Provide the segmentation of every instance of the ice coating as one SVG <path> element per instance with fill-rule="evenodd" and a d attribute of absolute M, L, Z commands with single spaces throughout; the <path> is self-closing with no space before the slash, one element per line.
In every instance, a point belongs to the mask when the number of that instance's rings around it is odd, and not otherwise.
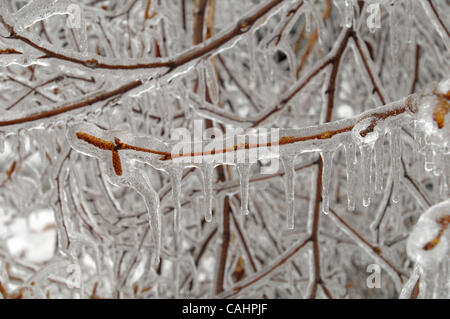
<path fill-rule="evenodd" d="M 410 235 L 407 242 L 407 247 L 408 255 L 415 261 L 423 267 L 423 269 L 428 271 L 434 269 L 441 262 L 445 262 L 448 257 L 448 244 L 450 237 L 450 232 L 447 230 L 450 223 L 450 199 L 447 200 L 435 205 L 431 207 L 422 214 Z"/>
<path fill-rule="evenodd" d="M 48 18 L 53 15 L 68 14 L 72 14 L 69 6 L 73 4 L 72 1 L 66 0 L 33 0 L 23 7 L 12 16 L 16 21 L 15 27 L 21 31 L 37 22 Z"/>
<path fill-rule="evenodd" d="M 70 13 L 56 14 L 57 6 L 47 9 L 45 1 L 0 1 L 0 64 L 4 66 L 0 75 L 0 96 L 3 108 L 0 129 L 4 134 L 4 150 L 0 155 L 0 235 L 5 244 L 0 249 L 0 283 L 3 297 L 19 296 L 22 283 L 30 286 L 23 297 L 139 298 L 187 298 L 229 296 L 248 298 L 317 298 L 397 297 L 406 281 L 411 297 L 438 282 L 448 283 L 448 269 L 442 261 L 432 272 L 413 271 L 404 241 L 421 212 L 434 203 L 448 198 L 449 157 L 446 134 L 447 90 L 436 85 L 424 91 L 428 81 L 448 78 L 445 23 L 448 2 L 425 1 L 427 12 L 413 1 L 369 1 L 261 0 L 259 4 L 248 1 L 125 1 L 116 5 L 108 1 L 69 2 L 82 8 L 81 28 L 73 27 L 76 20 Z M 44 207 L 52 217 L 45 233 L 57 238 L 51 249 L 56 256 L 82 268 L 83 278 L 81 288 L 72 289 L 57 281 L 48 283 L 46 265 L 67 266 L 55 259 L 41 264 L 21 264 L 28 255 L 10 249 L 10 238 L 20 237 L 15 225 Z M 224 134 L 229 125 L 245 129 L 214 148 L 206 148 L 212 140 L 200 142 L 191 136 L 205 130 L 195 128 L 198 122 Z M 363 280 L 354 280 L 368 262 L 383 266 L 381 289 L 367 290 Z M 366 19 L 381 5 L 383 25 L 371 27 Z M 425 245 L 429 252 L 443 242 L 439 233 Z M 169 141 L 177 128 L 183 129 L 183 142 Z M 197 33 L 191 24 L 200 23 L 207 36 Z M 149 267 L 157 255 L 161 255 L 160 268 Z M 422 130 L 420 120 L 433 125 L 431 130 Z M 193 47 L 193 36 L 205 38 Z M 204 222 L 212 214 L 217 217 L 213 223 Z M 423 296 L 446 295 L 432 291 Z M 38 239 L 39 247 L 51 241 Z M 427 115 L 420 112 L 421 106 L 429 109 Z M 322 206 L 329 216 L 318 214 Z M 417 120 L 413 135 L 411 119 Z M 26 20 L 18 16 L 28 11 Z"/>
<path fill-rule="evenodd" d="M 134 188 L 143 198 L 147 208 L 150 225 L 153 231 L 153 235 L 155 246 L 154 261 L 158 264 L 161 244 L 161 219 L 159 211 L 159 195 L 153 188 L 146 174 L 134 168 L 130 162 L 132 160 L 155 162 L 155 156 L 161 156 L 156 154 L 144 155 L 138 154 L 128 158 L 129 154 L 123 154 L 129 151 L 121 151 L 120 156 L 114 149 L 114 145 L 112 141 L 119 139 L 125 141 L 132 141 L 134 145 L 144 145 L 149 142 L 146 139 L 137 137 L 132 138 L 129 133 L 117 131 L 113 132 L 105 131 L 95 126 L 84 123 L 80 123 L 69 127 L 67 131 L 67 138 L 71 146 L 76 150 L 89 156 L 95 157 L 101 160 L 101 165 L 103 172 L 108 178 L 111 183 L 118 186 L 124 186 Z M 160 142 L 159 145 L 161 150 L 168 146 Z M 120 158 L 120 164 L 114 161 L 115 158 Z M 154 142 L 150 145 L 156 146 Z"/>
<path fill-rule="evenodd" d="M 441 151 L 445 153 L 449 153 L 450 127 L 448 124 L 450 121 L 449 102 L 450 96 L 450 77 L 437 84 L 434 84 L 427 87 L 423 93 L 411 99 L 411 103 L 416 110 L 415 117 L 417 123 L 417 127 L 424 132 L 429 144 L 438 146 Z"/>

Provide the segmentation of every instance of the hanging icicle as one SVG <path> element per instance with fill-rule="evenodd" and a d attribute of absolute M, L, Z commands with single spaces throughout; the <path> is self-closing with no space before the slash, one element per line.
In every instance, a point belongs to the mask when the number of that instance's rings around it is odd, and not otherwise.
<path fill-rule="evenodd" d="M 203 202 L 204 215 L 205 219 L 208 223 L 212 221 L 212 200 L 213 200 L 212 196 L 213 188 L 212 190 L 213 184 L 212 186 L 213 172 L 214 167 L 212 164 L 208 163 L 202 163 L 200 167 L 201 167 L 202 174 L 203 178 L 203 196 L 204 204 Z"/>
<path fill-rule="evenodd" d="M 357 163 L 356 148 L 353 142 L 351 141 L 345 144 L 346 165 L 347 185 L 347 191 L 348 211 L 355 211 L 356 202 L 355 198 L 356 176 L 356 165 Z"/>
<path fill-rule="evenodd" d="M 294 164 L 295 156 L 291 155 L 283 156 L 282 155 L 281 160 L 282 160 L 285 172 L 284 176 L 285 192 L 286 196 L 287 214 L 287 229 L 294 229 L 295 204 L 295 197 L 294 199 L 295 191 L 295 169 Z"/>
<path fill-rule="evenodd" d="M 169 173 L 171 181 L 172 190 L 174 205 L 174 232 L 181 232 L 181 205 L 180 201 L 181 191 L 181 184 L 182 174 L 183 170 L 182 167 L 175 165 L 171 165 L 174 166 L 169 169 Z"/>
<path fill-rule="evenodd" d="M 323 151 L 320 153 L 322 158 L 323 163 L 322 180 L 322 210 L 324 214 L 328 214 L 329 212 L 329 194 L 331 178 L 332 168 L 332 164 L 333 152 L 331 151 Z"/>
<path fill-rule="evenodd" d="M 241 214 L 246 215 L 250 214 L 249 213 L 248 205 L 249 199 L 249 180 L 251 168 L 251 164 L 241 163 L 243 164 L 237 164 L 237 168 L 239 173 L 240 179 L 240 185 L 241 207 Z"/>
<path fill-rule="evenodd" d="M 384 131 L 378 138 L 374 145 L 375 161 L 375 190 L 376 194 L 380 194 L 383 192 L 384 182 Z"/>
<path fill-rule="evenodd" d="M 399 202 L 400 176 L 401 178 L 401 156 L 402 152 L 401 148 L 400 129 L 398 125 L 394 124 L 390 129 L 391 135 L 390 148 L 391 160 L 393 179 L 392 200 L 395 204 Z"/>

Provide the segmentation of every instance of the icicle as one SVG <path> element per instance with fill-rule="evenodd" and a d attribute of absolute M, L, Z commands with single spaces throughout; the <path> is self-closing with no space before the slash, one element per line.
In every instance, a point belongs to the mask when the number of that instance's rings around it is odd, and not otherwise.
<path fill-rule="evenodd" d="M 371 172 L 373 152 L 373 144 L 364 144 L 360 146 L 362 170 L 363 190 L 363 206 L 367 208 L 370 204 L 371 188 Z"/>
<path fill-rule="evenodd" d="M 356 202 L 355 199 L 355 194 L 354 189 L 356 185 L 356 181 L 355 176 L 356 178 L 355 165 L 357 160 L 356 153 L 356 149 L 355 145 L 351 142 L 350 142 L 345 145 L 346 165 L 347 187 L 348 210 L 353 211 L 355 210 L 355 206 Z"/>
<path fill-rule="evenodd" d="M 400 132 L 400 128 L 395 122 L 391 130 L 391 139 L 390 143 L 391 153 L 391 158 L 393 177 L 392 200 L 395 204 L 399 202 L 399 197 L 400 179 L 401 169 L 400 165 L 401 157 L 401 145 Z"/>
<path fill-rule="evenodd" d="M 174 232 L 181 232 L 181 206 L 180 201 L 181 191 L 181 187 L 182 171 L 183 171 L 182 167 L 172 167 L 169 171 L 171 181 L 172 191 L 174 203 Z"/>
<path fill-rule="evenodd" d="M 158 193 L 154 190 L 149 179 L 147 175 L 141 172 L 135 171 L 132 177 L 127 181 L 144 199 L 147 208 L 149 219 L 150 227 L 151 227 L 155 243 L 155 248 L 154 257 L 153 261 L 155 265 L 159 264 L 160 259 L 161 241 L 161 218 L 159 212 L 160 201 Z"/>
<path fill-rule="evenodd" d="M 384 134 L 381 134 L 378 139 L 375 143 L 374 149 L 375 151 L 375 192 L 380 195 L 383 191 L 384 181 Z"/>
<path fill-rule="evenodd" d="M 322 150 L 321 155 L 323 161 L 322 182 L 322 209 L 323 213 L 328 214 L 329 212 L 329 191 L 331 178 L 332 162 L 333 153 L 329 151 L 323 151 Z"/>
<path fill-rule="evenodd" d="M 204 205 L 203 203 L 205 220 L 208 222 L 212 222 L 212 191 L 213 193 L 212 187 L 213 171 L 214 167 L 212 164 L 208 163 L 204 163 L 201 167 L 203 178 L 203 195 Z"/>
<path fill-rule="evenodd" d="M 241 212 L 244 216 L 249 214 L 248 204 L 249 198 L 249 178 L 250 176 L 251 164 L 237 164 L 237 168 L 240 176 L 240 183 L 241 205 Z"/>
<path fill-rule="evenodd" d="M 379 132 L 378 126 L 373 127 L 375 119 L 371 118 L 367 118 L 360 121 L 356 124 L 352 130 L 352 138 L 356 145 L 359 145 L 361 156 L 361 163 L 363 171 L 363 206 L 367 208 L 370 204 L 370 198 L 372 193 L 371 184 L 371 173 L 373 153 L 373 149 L 375 144 L 378 140 Z"/>
<path fill-rule="evenodd" d="M 281 159 L 282 160 L 285 172 L 284 177 L 286 199 L 287 209 L 287 229 L 294 229 L 295 204 L 294 196 L 295 188 L 295 173 L 294 164 L 295 156 L 282 156 Z"/>

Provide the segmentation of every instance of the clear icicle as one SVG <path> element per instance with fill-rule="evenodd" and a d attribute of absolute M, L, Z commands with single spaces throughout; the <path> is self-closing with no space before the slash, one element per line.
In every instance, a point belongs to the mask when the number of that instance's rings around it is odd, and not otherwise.
<path fill-rule="evenodd" d="M 384 179 L 384 134 L 381 134 L 378 138 L 374 145 L 375 161 L 375 192 L 380 195 L 383 191 Z"/>
<path fill-rule="evenodd" d="M 401 174 L 401 149 L 400 128 L 399 128 L 395 123 L 391 129 L 391 142 L 390 140 L 392 170 L 393 174 L 393 181 L 392 200 L 395 204 L 399 202 L 400 174 Z"/>
<path fill-rule="evenodd" d="M 130 185 L 143 197 L 147 208 L 149 219 L 150 224 L 155 242 L 154 264 L 159 264 L 160 259 L 161 241 L 161 217 L 159 213 L 159 208 L 160 204 L 159 195 L 153 188 L 149 179 L 147 175 L 140 172 L 136 171 L 133 177 L 129 181 Z"/>
<path fill-rule="evenodd" d="M 351 141 L 345 145 L 346 165 L 347 187 L 348 210 L 353 211 L 355 210 L 355 194 L 354 190 L 356 182 L 355 176 L 356 150 L 355 146 Z"/>
<path fill-rule="evenodd" d="M 176 232 L 180 232 L 181 230 L 181 206 L 180 202 L 181 192 L 181 187 L 182 171 L 183 171 L 181 167 L 173 167 L 169 172 L 171 181 L 172 191 L 174 203 L 174 231 Z"/>
<path fill-rule="evenodd" d="M 373 144 L 364 144 L 360 145 L 361 159 L 362 168 L 363 190 L 363 206 L 367 208 L 370 204 L 371 196 L 371 172 L 373 152 Z"/>
<path fill-rule="evenodd" d="M 204 163 L 201 167 L 203 179 L 203 193 L 204 205 L 203 203 L 205 220 L 208 222 L 212 222 L 212 194 L 213 190 L 212 187 L 213 171 L 214 167 L 213 165 L 208 163 Z"/>
<path fill-rule="evenodd" d="M 240 179 L 240 183 L 241 205 L 241 212 L 244 216 L 249 214 L 248 204 L 249 198 L 249 181 L 251 166 L 251 164 L 237 164 L 237 168 L 239 173 Z"/>
<path fill-rule="evenodd" d="M 331 178 L 332 161 L 333 153 L 329 151 L 323 151 L 322 150 L 321 155 L 323 161 L 322 182 L 322 209 L 323 213 L 328 214 L 329 212 L 329 194 Z"/>
<path fill-rule="evenodd" d="M 295 156 L 285 156 L 281 157 L 283 164 L 285 172 L 284 178 L 285 184 L 285 189 L 287 209 L 287 229 L 294 229 L 295 204 L 294 196 L 295 188 L 295 171 L 294 164 Z"/>

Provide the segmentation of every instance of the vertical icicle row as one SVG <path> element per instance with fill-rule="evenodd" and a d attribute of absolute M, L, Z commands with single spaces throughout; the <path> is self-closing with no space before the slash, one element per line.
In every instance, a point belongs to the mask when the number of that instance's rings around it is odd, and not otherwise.
<path fill-rule="evenodd" d="M 201 165 L 201 169 L 203 177 L 203 194 L 204 204 L 203 204 L 205 220 L 208 222 L 212 222 L 212 190 L 213 192 L 212 186 L 213 172 L 214 166 L 209 163 L 205 163 Z"/>
<path fill-rule="evenodd" d="M 244 216 L 249 214 L 248 204 L 249 200 L 249 181 L 251 166 L 251 164 L 246 164 L 242 163 L 244 164 L 237 164 L 237 169 L 239 173 L 240 179 L 240 184 L 241 206 L 241 212 Z"/>
<path fill-rule="evenodd" d="M 395 204 L 399 202 L 399 195 L 401 167 L 401 146 L 400 131 L 400 127 L 395 123 L 391 129 L 391 139 L 390 143 L 391 153 L 391 157 L 393 177 L 392 200 Z"/>
<path fill-rule="evenodd" d="M 287 229 L 294 229 L 295 204 L 294 196 L 295 192 L 295 173 L 294 164 L 295 156 L 289 155 L 287 156 L 282 156 L 281 159 L 282 160 L 285 172 L 284 177 L 285 189 L 287 208 Z"/>
<path fill-rule="evenodd" d="M 348 142 L 345 146 L 346 163 L 347 185 L 347 192 L 348 210 L 353 211 L 355 210 L 356 203 L 354 190 L 356 185 L 356 181 L 355 176 L 356 178 L 355 165 L 357 160 L 356 153 L 356 147 L 352 142 Z"/>
<path fill-rule="evenodd" d="M 363 191 L 363 206 L 367 208 L 370 204 L 371 198 L 371 172 L 373 152 L 373 144 L 360 144 L 361 161 L 362 167 Z"/>
<path fill-rule="evenodd" d="M 171 182 L 173 199 L 174 203 L 174 232 L 181 232 L 181 205 L 180 201 L 181 193 L 181 187 L 182 171 L 183 171 L 182 167 L 173 167 L 169 172 Z"/>
<path fill-rule="evenodd" d="M 322 210 L 324 214 L 328 214 L 329 212 L 329 193 L 331 178 L 333 152 L 327 151 L 323 151 L 320 153 L 322 158 L 323 163 L 322 180 Z"/>

